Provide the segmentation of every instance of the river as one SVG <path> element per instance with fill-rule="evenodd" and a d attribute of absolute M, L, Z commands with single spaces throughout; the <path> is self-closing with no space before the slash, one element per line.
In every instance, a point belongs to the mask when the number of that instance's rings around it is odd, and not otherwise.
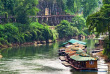
<path fill-rule="evenodd" d="M 108 72 L 102 71 L 97 72 L 87 71 L 89 72 L 85 71 L 76 71 L 68 67 L 66 67 L 62 65 L 60 59 L 59 61 L 58 52 L 59 45 L 62 43 L 54 43 L 52 44 L 46 45 L 36 46 L 32 45 L 34 46 L 27 46 L 15 47 L 1 50 L 0 52 L 3 57 L 0 60 L 0 74 L 108 74 Z M 86 41 L 88 45 L 88 49 L 89 53 L 93 48 L 94 50 L 94 42 L 96 41 L 92 40 L 86 40 Z"/>

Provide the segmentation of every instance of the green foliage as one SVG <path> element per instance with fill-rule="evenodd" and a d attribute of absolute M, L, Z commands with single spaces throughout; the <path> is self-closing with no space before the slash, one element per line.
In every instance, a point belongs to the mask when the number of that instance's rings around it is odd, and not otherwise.
<path fill-rule="evenodd" d="M 2 47 L 2 43 L 0 41 L 0 47 Z"/>
<path fill-rule="evenodd" d="M 16 38 L 15 37 L 18 33 L 18 28 L 14 25 L 11 23 L 7 24 L 5 24 L 4 27 L 5 28 L 4 33 L 5 37 L 3 38 L 5 38 L 9 41 L 7 42 L 14 42 Z"/>
<path fill-rule="evenodd" d="M 98 4 L 99 0 L 84 0 L 82 1 L 83 13 L 84 17 L 86 17 L 91 14 L 94 13 L 94 12 L 96 8 L 97 6 L 98 8 Z"/>
<path fill-rule="evenodd" d="M 108 31 L 109 31 L 110 33 L 109 28 L 110 23 L 109 25 L 110 21 L 109 16 L 108 16 L 110 12 L 110 4 L 104 4 L 100 11 L 89 16 L 88 16 L 86 24 L 89 28 L 90 31 L 93 32 L 97 32 L 99 36 L 100 33 L 104 33 Z M 103 27 L 103 28 L 102 29 L 102 27 Z"/>
<path fill-rule="evenodd" d="M 74 11 L 74 0 L 67 0 L 66 4 L 68 9 L 71 9 L 69 10 Z"/>
<path fill-rule="evenodd" d="M 8 44 L 8 41 L 3 38 L 0 38 L 0 43 L 3 44 Z"/>
<path fill-rule="evenodd" d="M 0 36 L 1 38 L 4 34 L 4 31 L 5 29 L 3 25 L 0 25 Z"/>
<path fill-rule="evenodd" d="M 37 8 L 38 0 L 15 0 L 17 1 L 13 0 L 0 0 L 0 6 L 1 4 L 0 9 L 0 15 L 5 16 L 5 13 L 7 13 L 7 15 L 12 16 L 14 16 L 16 19 L 18 23 L 25 24 L 29 24 L 30 22 L 29 16 L 36 15 L 36 13 L 40 10 Z M 6 21 L 3 22 L 8 23 Z"/>
<path fill-rule="evenodd" d="M 108 55 L 108 59 L 110 59 L 110 53 L 108 53 L 110 50 L 110 42 L 109 44 L 110 38 L 110 28 L 109 30 L 110 26 L 110 19 L 109 14 L 110 16 L 109 12 L 110 14 L 110 1 L 108 0 L 103 0 L 104 4 L 100 11 L 89 16 L 88 15 L 87 22 L 86 23 L 89 28 L 90 31 L 93 32 L 97 32 L 98 35 L 100 35 L 100 32 L 102 34 L 106 32 L 109 32 L 109 37 L 105 39 L 105 45 L 107 46 L 104 46 L 105 50 L 104 49 L 104 54 Z"/>
<path fill-rule="evenodd" d="M 57 31 L 56 30 L 51 30 L 52 32 L 53 37 L 52 35 L 53 41 L 57 41 L 55 40 L 58 39 L 59 35 Z"/>
<path fill-rule="evenodd" d="M 30 29 L 32 34 L 32 37 L 34 40 L 44 40 L 46 38 L 46 39 L 49 39 L 47 38 L 49 36 L 45 37 L 45 35 L 49 35 L 47 33 L 48 32 L 48 28 L 45 29 L 45 27 L 43 25 L 36 22 L 30 24 L 29 26 L 30 26 Z M 45 37 L 45 38 L 44 37 Z"/>
<path fill-rule="evenodd" d="M 110 0 L 103 0 L 103 4 L 110 4 Z"/>
<path fill-rule="evenodd" d="M 104 47 L 103 45 L 104 49 L 103 54 L 108 56 L 108 59 L 110 59 L 110 48 L 109 50 L 110 41 L 108 35 L 104 40 Z"/>
<path fill-rule="evenodd" d="M 83 31 L 85 34 L 84 33 L 85 36 L 90 35 L 89 29 L 88 28 L 84 28 Z"/>
<path fill-rule="evenodd" d="M 75 16 L 72 20 L 73 23 L 71 25 L 78 28 L 80 31 L 84 29 L 85 26 L 86 28 L 86 20 L 81 16 Z"/>
<path fill-rule="evenodd" d="M 10 14 L 14 15 L 14 13 L 15 3 L 14 5 L 15 1 L 13 0 L 1 0 L 2 4 L 3 4 L 3 8 L 4 12 L 6 12 Z"/>
<path fill-rule="evenodd" d="M 45 2 L 45 3 L 49 3 L 48 6 L 50 9 L 51 7 L 50 6 L 55 4 L 56 6 L 57 8 L 58 6 L 58 11 L 60 8 L 61 12 L 61 15 L 65 14 L 66 11 L 66 14 L 72 14 L 70 15 L 79 14 L 83 14 L 85 18 L 90 14 L 95 12 L 96 10 L 97 12 L 98 7 L 100 7 L 101 2 L 100 1 L 102 0 L 41 0 Z M 43 7 L 44 9 L 46 6 L 46 4 L 44 4 Z M 55 11 L 51 12 L 54 13 L 54 12 Z"/>
<path fill-rule="evenodd" d="M 85 18 L 92 13 L 94 13 L 95 12 L 97 7 L 98 7 L 99 4 L 97 4 L 101 1 L 99 0 L 67 0 L 63 1 L 64 10 L 62 11 L 66 11 L 65 12 L 73 15 L 76 14 L 81 14 L 82 11 Z M 59 2 L 58 1 L 58 3 L 59 3 Z"/>
<path fill-rule="evenodd" d="M 77 31 L 77 33 L 81 35 L 81 34 L 85 36 L 89 35 L 90 34 L 86 26 L 86 20 L 81 16 L 75 16 L 72 20 L 71 26 L 76 27 L 78 29 L 79 33 Z"/>
<path fill-rule="evenodd" d="M 62 20 L 60 24 L 56 26 L 56 29 L 59 34 L 59 38 L 64 38 L 64 37 L 68 38 L 74 36 L 72 35 L 77 35 L 78 33 L 78 29 L 75 27 L 71 26 L 69 22 L 67 20 L 63 20 L 63 22 Z"/>
<path fill-rule="evenodd" d="M 10 23 L 2 25 L 0 25 L 0 42 L 1 44 L 5 44 L 10 45 L 9 43 L 19 43 L 20 45 L 20 43 L 36 41 L 39 40 L 39 41 L 43 41 L 43 40 L 48 42 L 49 39 L 56 40 L 57 36 L 57 32 L 55 31 L 50 30 L 48 26 L 46 24 L 45 26 L 41 24 L 40 24 L 37 22 L 32 22 L 32 23 L 28 25 L 24 24 L 14 23 Z"/>
<path fill-rule="evenodd" d="M 65 0 L 56 0 L 58 5 L 58 7 L 62 8 L 63 11 L 66 9 Z"/>
<path fill-rule="evenodd" d="M 29 0 L 31 1 L 23 0 L 19 0 L 18 3 L 19 4 L 15 11 L 16 11 L 17 18 L 16 16 L 17 20 L 18 23 L 26 24 L 27 22 L 27 24 L 30 23 L 29 17 L 27 16 L 32 15 L 37 15 L 35 14 L 39 11 L 36 7 L 38 2 L 37 0 Z M 18 10 L 19 10 L 19 11 L 18 12 Z"/>
<path fill-rule="evenodd" d="M 73 30 L 71 30 L 73 34 L 73 36 L 75 36 L 79 35 L 79 31 L 77 27 L 75 27 L 71 26 L 71 29 Z"/>

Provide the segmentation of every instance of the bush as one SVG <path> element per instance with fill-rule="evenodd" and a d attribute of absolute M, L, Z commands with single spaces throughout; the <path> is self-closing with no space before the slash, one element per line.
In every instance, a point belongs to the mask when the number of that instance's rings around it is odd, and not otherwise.
<path fill-rule="evenodd" d="M 39 22 L 34 22 L 30 24 L 29 27 L 30 32 L 32 35 L 32 40 L 43 40 L 45 38 L 42 37 L 43 33 L 44 27 L 43 25 L 38 23 Z"/>
<path fill-rule="evenodd" d="M 109 45 L 110 41 L 109 43 L 109 37 L 106 37 L 104 40 L 104 47 L 103 45 L 104 49 L 104 53 L 105 55 L 109 55 L 109 50 L 110 52 Z"/>
<path fill-rule="evenodd" d="M 90 35 L 90 34 L 87 27 L 86 26 L 86 20 L 81 16 L 75 16 L 72 20 L 71 26 L 76 27 L 77 27 L 77 28 L 79 31 L 80 36 L 81 34 L 85 36 Z"/>
<path fill-rule="evenodd" d="M 11 43 L 19 43 L 20 44 L 21 43 L 33 41 L 35 40 L 42 41 L 44 40 L 47 41 L 50 39 L 55 40 L 56 39 L 56 35 L 55 34 L 57 33 L 53 33 L 53 31 L 49 29 L 49 26 L 45 24 L 45 25 L 40 24 L 37 22 L 33 22 L 29 24 L 30 25 L 15 23 L 10 23 L 2 25 L 0 25 L 0 40 L 1 44 L 8 44 L 8 42 Z"/>
<path fill-rule="evenodd" d="M 71 25 L 67 20 L 63 20 L 63 22 L 62 20 L 60 24 L 56 26 L 56 29 L 59 34 L 59 38 L 64 38 L 64 37 L 68 38 L 69 36 L 69 38 L 73 36 L 78 35 L 79 32 L 77 28 L 72 26 Z"/>
<path fill-rule="evenodd" d="M 103 53 L 105 56 L 106 54 L 108 58 L 107 59 L 109 62 L 110 58 L 110 45 L 109 47 L 110 43 L 108 35 L 104 40 L 104 45 L 103 46 L 104 48 Z"/>
<path fill-rule="evenodd" d="M 44 39 L 47 43 L 49 39 L 56 40 L 54 39 L 56 35 L 55 36 L 54 33 L 48 28 L 50 27 L 46 24 L 43 25 L 38 23 L 39 22 L 34 22 L 29 25 L 30 31 L 32 35 L 32 39 L 34 40 L 38 40 L 43 41 Z M 54 35 L 54 37 L 52 36 Z"/>
<path fill-rule="evenodd" d="M 3 25 L 0 25 L 0 37 L 4 37 L 5 35 L 4 36 L 4 31 L 5 29 Z"/>
<path fill-rule="evenodd" d="M 81 16 L 75 16 L 72 20 L 71 26 L 72 24 L 73 27 L 77 27 L 78 29 L 78 30 L 82 31 L 84 28 L 85 26 L 86 28 L 86 20 Z"/>
<path fill-rule="evenodd" d="M 14 37 L 18 37 L 15 35 L 18 35 L 18 29 L 14 24 L 10 23 L 9 24 L 5 24 L 4 26 L 5 30 L 4 29 L 5 38 L 6 38 L 8 42 L 16 42 L 16 38 Z"/>
<path fill-rule="evenodd" d="M 50 38 L 54 40 L 52 41 L 56 41 L 56 40 L 59 36 L 58 32 L 55 30 L 51 30 L 52 34 L 52 38 Z"/>
<path fill-rule="evenodd" d="M 2 43 L 0 41 L 0 47 L 2 47 Z"/>
<path fill-rule="evenodd" d="M 88 29 L 89 28 L 84 28 L 83 31 L 85 34 L 85 36 L 90 35 L 90 33 Z"/>
<path fill-rule="evenodd" d="M 3 44 L 8 44 L 8 41 L 3 38 L 0 38 L 0 43 Z"/>
<path fill-rule="evenodd" d="M 77 27 L 73 27 L 72 25 L 71 29 L 72 27 L 72 31 L 70 32 L 73 32 L 73 36 L 75 36 L 79 35 L 79 29 L 78 31 Z"/>
<path fill-rule="evenodd" d="M 29 25 L 27 24 L 15 23 L 13 23 L 15 27 L 16 26 L 18 28 L 19 32 L 20 33 L 24 32 L 28 30 L 29 30 Z"/>

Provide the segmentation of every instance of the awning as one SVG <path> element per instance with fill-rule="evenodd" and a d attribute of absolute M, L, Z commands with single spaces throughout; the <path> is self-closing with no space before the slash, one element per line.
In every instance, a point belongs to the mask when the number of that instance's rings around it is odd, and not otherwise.
<path fill-rule="evenodd" d="M 69 57 L 72 59 L 78 61 L 90 61 L 95 60 L 93 61 L 97 60 L 97 58 L 89 57 L 85 57 L 78 55 L 74 55 Z"/>
<path fill-rule="evenodd" d="M 80 49 L 77 51 L 76 50 L 76 54 L 80 54 L 85 52 L 84 51 Z"/>
<path fill-rule="evenodd" d="M 74 43 L 83 44 L 81 45 L 86 45 L 86 42 L 79 41 L 79 40 L 72 39 L 66 42 L 61 45 L 60 46 L 60 47 L 65 45 L 69 43 L 73 44 Z"/>
<path fill-rule="evenodd" d="M 79 40 L 72 39 L 67 42 L 69 42 L 73 44 L 73 43 L 77 43 L 81 44 L 86 45 L 86 42 L 79 41 Z"/>

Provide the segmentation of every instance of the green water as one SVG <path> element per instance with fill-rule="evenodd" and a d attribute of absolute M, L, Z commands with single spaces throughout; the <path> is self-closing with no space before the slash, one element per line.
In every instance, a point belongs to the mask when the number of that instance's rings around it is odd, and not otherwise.
<path fill-rule="evenodd" d="M 16 47 L 5 49 L 0 51 L 2 56 L 3 56 L 0 60 L 0 74 L 109 74 L 106 72 L 81 72 L 83 71 L 79 72 L 74 70 L 68 67 L 63 66 L 61 63 L 61 62 L 58 57 L 58 47 L 60 43 L 55 43 L 50 45 L 34 46 L 35 45 L 31 46 L 26 46 Z M 90 42 L 88 40 L 85 42 L 88 42 L 90 46 L 91 46 Z M 92 47 L 91 48 L 92 50 Z"/>
<path fill-rule="evenodd" d="M 95 43 L 99 43 L 99 41 L 94 39 L 89 39 L 91 40 L 86 39 L 88 40 L 84 40 L 87 44 L 87 50 L 88 54 L 91 54 L 92 50 L 95 50 Z"/>

